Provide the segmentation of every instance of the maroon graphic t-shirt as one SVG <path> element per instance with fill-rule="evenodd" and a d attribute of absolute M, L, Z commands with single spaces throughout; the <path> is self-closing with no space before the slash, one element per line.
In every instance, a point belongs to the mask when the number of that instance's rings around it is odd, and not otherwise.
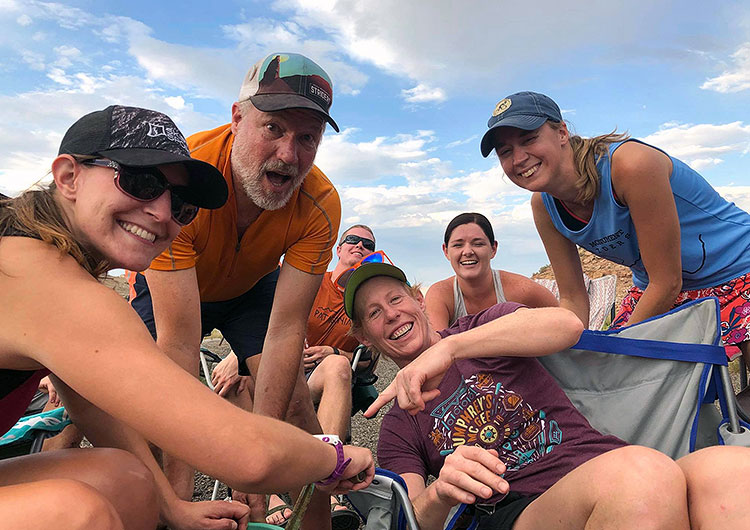
<path fill-rule="evenodd" d="M 425 410 L 412 417 L 395 404 L 383 419 L 378 447 L 378 459 L 381 466 L 399 474 L 416 473 L 425 478 L 429 475 L 438 476 L 446 457 L 460 445 L 468 444 L 496 450 L 507 467 L 505 477 L 513 491 L 526 495 L 541 494 L 566 474 L 591 458 L 627 444 L 613 436 L 606 436 L 596 431 L 575 407 L 535 357 L 497 357 L 459 360 L 446 373 L 439 386 L 440 396 L 426 404 Z M 515 303 L 500 303 L 477 314 L 460 318 L 449 328 L 439 333 L 443 337 L 465 331 L 510 313 L 523 306 Z"/>

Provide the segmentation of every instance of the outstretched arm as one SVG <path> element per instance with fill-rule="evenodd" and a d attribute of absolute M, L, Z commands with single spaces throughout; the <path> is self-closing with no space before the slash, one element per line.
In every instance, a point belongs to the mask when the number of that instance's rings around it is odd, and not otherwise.
<path fill-rule="evenodd" d="M 626 142 L 615 151 L 612 162 L 612 183 L 617 196 L 628 208 L 635 227 L 642 260 L 648 274 L 649 283 L 628 322 L 629 325 L 668 311 L 672 306 L 682 287 L 682 280 L 679 221 L 669 179 L 672 169 L 671 160 L 662 152 L 637 142 Z"/>
<path fill-rule="evenodd" d="M 264 492 L 283 491 L 326 478 L 336 466 L 336 452 L 334 448 L 285 423 L 242 411 L 214 394 L 160 351 L 138 317 L 122 298 L 90 277 L 69 256 L 61 257 L 59 251 L 39 241 L 24 241 L 26 249 L 14 259 L 2 262 L 3 271 L 13 280 L 3 283 L 3 292 L 15 304 L 0 306 L 0 343 L 13 345 L 12 353 L 0 350 L 5 365 L 21 369 L 48 368 L 81 396 L 167 452 L 243 491 Z M 346 455 L 354 458 L 344 474 L 349 478 L 366 469 L 371 477 L 372 458 L 368 450 L 346 446 Z M 23 336 L 9 330 L 27 329 Z"/>
<path fill-rule="evenodd" d="M 576 245 L 559 233 L 554 226 L 544 205 L 540 193 L 534 193 L 531 200 L 532 210 L 536 227 L 544 246 L 554 273 L 560 295 L 560 306 L 571 310 L 577 315 L 585 327 L 588 327 L 589 319 L 589 298 L 584 282 L 581 264 Z"/>
<path fill-rule="evenodd" d="M 371 417 L 384 405 L 397 396 L 400 408 L 414 414 L 424 409 L 425 403 L 440 394 L 436 387 L 446 370 L 458 359 L 508 356 L 523 357 L 543 356 L 568 348 L 577 342 L 583 330 L 582 322 L 571 311 L 561 308 L 543 308 L 531 309 L 521 308 L 513 312 L 467 331 L 446 337 L 424 351 L 413 361 L 399 371 L 391 384 L 381 393 L 373 404 L 365 413 L 365 417 Z M 523 333 L 532 327 L 536 330 L 534 334 Z"/>
<path fill-rule="evenodd" d="M 300 367 L 309 314 L 323 276 L 304 273 L 285 262 L 281 268 L 276 290 L 259 368 L 255 383 L 255 398 L 254 411 L 258 413 L 276 418 L 284 418 L 289 404 Z"/>

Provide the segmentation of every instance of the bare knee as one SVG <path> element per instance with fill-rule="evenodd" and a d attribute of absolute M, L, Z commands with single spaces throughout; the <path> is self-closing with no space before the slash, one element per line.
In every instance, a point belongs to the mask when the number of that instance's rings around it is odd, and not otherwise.
<path fill-rule="evenodd" d="M 106 475 L 99 488 L 108 498 L 113 500 L 115 507 L 129 528 L 149 528 L 153 520 L 154 526 L 158 520 L 159 508 L 159 500 L 153 476 L 151 472 L 139 458 L 129 452 L 117 449 L 103 449 L 96 449 L 101 452 L 100 457 L 106 460 L 107 464 Z"/>
<path fill-rule="evenodd" d="M 324 380 L 324 385 L 330 382 L 342 386 L 350 387 L 351 383 L 352 371 L 348 360 L 345 356 L 337 355 L 328 355 L 323 360 L 316 370 L 323 370 Z"/>
<path fill-rule="evenodd" d="M 687 489 L 685 477 L 679 466 L 669 457 L 655 450 L 639 446 L 628 446 L 612 452 L 610 460 L 603 468 L 608 475 L 599 478 L 609 484 L 602 490 L 606 500 L 624 504 L 628 508 L 629 515 L 642 522 L 644 528 L 664 527 L 664 523 L 687 517 Z"/>
<path fill-rule="evenodd" d="M 747 489 L 747 479 L 750 475 L 750 448 L 727 446 L 714 446 L 699 450 L 682 458 L 677 462 L 685 474 L 691 493 L 712 496 L 733 488 L 728 488 L 728 482 L 738 481 L 744 484 L 743 489 Z M 726 488 L 715 488 L 716 483 L 723 483 Z"/>
<path fill-rule="evenodd" d="M 627 446 L 613 452 L 614 459 L 613 464 L 614 470 L 619 487 L 635 487 L 642 491 L 644 487 L 656 490 L 666 487 L 681 487 L 684 492 L 685 482 L 684 475 L 677 463 L 668 456 L 656 450 L 641 446 Z"/>
<path fill-rule="evenodd" d="M 59 528 L 64 528 L 74 530 L 95 530 L 124 529 L 123 523 L 117 511 L 111 502 L 93 487 L 80 481 L 64 479 L 54 479 L 34 484 L 35 488 L 34 495 L 38 507 L 43 507 L 46 516 L 54 520 L 54 524 Z"/>

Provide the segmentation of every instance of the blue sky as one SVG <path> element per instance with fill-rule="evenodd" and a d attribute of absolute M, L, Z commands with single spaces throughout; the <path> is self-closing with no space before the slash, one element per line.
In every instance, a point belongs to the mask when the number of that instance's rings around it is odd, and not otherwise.
<path fill-rule="evenodd" d="M 510 185 L 493 156 L 485 160 L 479 153 L 479 141 L 495 103 L 510 93 L 528 89 L 546 93 L 557 101 L 574 130 L 583 136 L 605 133 L 617 127 L 667 150 L 699 170 L 723 195 L 750 211 L 750 3 L 643 0 L 620 2 L 539 0 L 535 2 L 420 0 L 337 1 L 329 0 L 228 1 L 211 3 L 160 1 L 74 1 L 62 3 L 0 0 L 0 117 L 0 192 L 14 195 L 46 174 L 65 129 L 81 115 L 114 103 L 143 106 L 167 112 L 187 135 L 225 123 L 245 72 L 256 61 L 270 52 L 300 52 L 314 59 L 333 77 L 335 95 L 332 114 L 343 131 L 338 135 L 328 128 L 316 162 L 338 187 L 343 206 L 342 226 L 362 222 L 374 228 L 379 244 L 414 279 L 429 284 L 453 273 L 440 248 L 446 222 L 462 211 L 480 211 L 492 220 L 500 248 L 493 266 L 529 275 L 548 262 L 532 224 L 527 193 Z"/>

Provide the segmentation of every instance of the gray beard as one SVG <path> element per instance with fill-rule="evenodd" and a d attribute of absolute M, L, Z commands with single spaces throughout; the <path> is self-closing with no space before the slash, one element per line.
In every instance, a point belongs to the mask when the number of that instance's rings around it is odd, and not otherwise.
<path fill-rule="evenodd" d="M 264 210 L 277 210 L 283 208 L 288 202 L 296 188 L 290 188 L 289 192 L 282 196 L 270 197 L 264 194 L 255 181 L 251 178 L 245 178 L 241 176 L 241 181 L 242 187 L 248 197 L 255 205 Z"/>
<path fill-rule="evenodd" d="M 257 174 L 253 174 L 234 161 L 235 149 L 230 154 L 230 160 L 233 174 L 235 178 L 239 178 L 241 186 L 247 196 L 255 205 L 264 210 L 277 210 L 283 208 L 287 204 L 295 190 L 301 185 L 301 181 L 297 186 L 291 187 L 289 191 L 282 196 L 269 196 L 263 192 L 262 188 L 259 181 L 263 178 Z M 266 169 L 264 166 L 259 169 L 260 174 L 264 173 Z"/>

